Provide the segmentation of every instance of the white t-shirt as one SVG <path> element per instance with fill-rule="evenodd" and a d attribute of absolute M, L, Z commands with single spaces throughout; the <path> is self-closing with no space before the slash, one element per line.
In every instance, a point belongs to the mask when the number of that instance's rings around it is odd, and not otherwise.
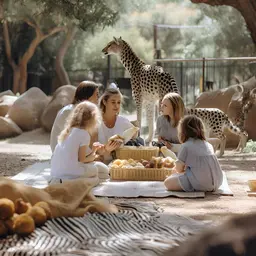
<path fill-rule="evenodd" d="M 123 132 L 128 129 L 132 127 L 134 127 L 133 126 L 127 118 L 121 116 L 117 116 L 116 122 L 114 127 L 113 128 L 109 128 L 102 122 L 98 129 L 98 141 L 103 144 L 107 144 L 109 138 L 117 134 L 121 136 L 122 136 Z M 108 153 L 105 153 L 104 156 L 104 162 L 108 163 L 108 162 L 112 160 L 112 156 Z"/>
<path fill-rule="evenodd" d="M 87 155 L 90 150 L 89 147 L 90 141 L 90 135 L 86 130 L 77 128 L 72 128 L 70 133 L 64 141 L 58 143 L 54 151 L 51 161 L 51 176 L 59 178 L 65 178 L 63 177 L 72 178 L 78 177 L 83 175 L 85 170 L 83 166 L 83 163 L 79 162 L 78 158 L 79 148 L 86 145 L 89 150 L 85 150 Z"/>
<path fill-rule="evenodd" d="M 109 128 L 102 122 L 98 129 L 98 141 L 103 144 L 106 144 L 111 136 L 118 134 L 118 135 L 122 136 L 123 132 L 128 129 L 132 127 L 134 127 L 133 126 L 130 121 L 126 118 L 121 116 L 117 116 L 116 120 L 115 125 L 113 128 Z"/>
<path fill-rule="evenodd" d="M 51 132 L 50 140 L 50 144 L 52 152 L 54 152 L 54 150 L 58 142 L 58 137 L 64 128 L 66 121 L 69 115 L 74 108 L 74 104 L 70 104 L 64 107 L 60 110 L 59 111 L 55 119 Z"/>

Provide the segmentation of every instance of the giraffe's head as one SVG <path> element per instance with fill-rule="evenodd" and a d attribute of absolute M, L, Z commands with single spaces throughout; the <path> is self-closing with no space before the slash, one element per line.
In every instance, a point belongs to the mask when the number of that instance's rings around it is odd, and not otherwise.
<path fill-rule="evenodd" d="M 228 114 L 229 116 L 235 124 L 239 126 L 243 124 L 252 105 L 256 103 L 256 88 L 255 88 L 251 90 L 244 88 L 244 86 L 239 84 L 240 85 L 237 85 L 236 91 L 232 97 L 228 107 Z"/>
<path fill-rule="evenodd" d="M 105 55 L 114 54 L 119 55 L 121 53 L 123 45 L 123 41 L 124 42 L 121 37 L 119 38 L 117 38 L 113 37 L 113 40 L 109 42 L 106 46 L 106 47 L 103 48 L 102 51 Z"/>

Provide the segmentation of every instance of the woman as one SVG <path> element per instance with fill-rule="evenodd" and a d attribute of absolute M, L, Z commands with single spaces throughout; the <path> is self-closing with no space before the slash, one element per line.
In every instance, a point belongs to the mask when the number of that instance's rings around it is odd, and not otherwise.
<path fill-rule="evenodd" d="M 80 102 L 87 100 L 93 103 L 98 104 L 99 90 L 99 86 L 95 83 L 91 81 L 84 81 L 79 84 L 79 85 L 76 90 L 76 91 L 72 104 L 70 104 L 62 108 L 58 113 L 56 117 L 51 131 L 50 144 L 52 152 L 54 152 L 54 150 L 57 144 L 57 139 L 61 132 L 64 128 L 67 118 L 76 105 Z"/>
<path fill-rule="evenodd" d="M 105 144 L 105 152 L 101 153 L 104 155 L 104 162 L 108 162 L 112 160 L 111 153 L 114 150 L 120 147 L 121 143 L 117 141 L 108 142 L 109 138 L 117 134 L 122 135 L 124 131 L 134 126 L 131 123 L 128 119 L 124 117 L 119 115 L 120 109 L 121 107 L 122 95 L 118 89 L 110 88 L 105 91 L 100 100 L 99 104 L 102 114 L 102 122 L 98 129 L 98 141 L 103 144 Z"/>

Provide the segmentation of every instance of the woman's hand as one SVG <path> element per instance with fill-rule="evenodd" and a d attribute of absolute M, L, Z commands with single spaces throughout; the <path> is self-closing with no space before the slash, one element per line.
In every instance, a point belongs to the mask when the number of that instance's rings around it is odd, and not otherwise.
<path fill-rule="evenodd" d="M 108 142 L 105 146 L 105 150 L 108 152 L 111 152 L 115 150 L 120 147 L 122 143 L 119 141 L 112 141 Z"/>

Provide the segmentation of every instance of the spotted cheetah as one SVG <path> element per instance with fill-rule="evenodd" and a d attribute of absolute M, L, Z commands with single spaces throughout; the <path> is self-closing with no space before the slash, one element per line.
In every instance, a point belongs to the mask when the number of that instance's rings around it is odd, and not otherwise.
<path fill-rule="evenodd" d="M 213 134 L 219 138 L 221 142 L 220 145 L 220 149 L 219 156 L 221 157 L 224 153 L 226 142 L 226 137 L 224 134 L 224 127 L 228 128 L 231 132 L 241 137 L 237 149 L 238 150 L 242 151 L 245 146 L 247 141 L 248 135 L 245 131 L 242 131 L 239 127 L 235 126 L 224 112 L 216 108 L 192 108 L 190 109 L 186 109 L 186 114 L 189 115 L 194 115 L 202 119 L 207 131 L 208 132 L 212 131 Z"/>
<path fill-rule="evenodd" d="M 163 99 L 164 95 L 170 92 L 174 92 L 178 93 L 178 89 L 175 81 L 173 77 L 168 73 L 164 71 L 162 67 L 158 66 L 148 65 L 143 62 L 134 52 L 130 46 L 121 37 L 117 39 L 114 36 L 114 40 L 108 43 L 106 47 L 101 51 L 106 55 L 110 54 L 114 54 L 120 57 L 121 62 L 130 74 L 131 78 L 131 82 L 132 94 L 136 104 L 137 114 L 137 119 L 139 124 L 139 128 L 141 128 L 142 112 L 142 105 L 146 107 L 146 116 L 148 124 L 149 130 L 148 138 L 146 140 L 147 143 L 153 140 L 154 134 L 155 112 L 155 105 L 160 103 Z"/>

